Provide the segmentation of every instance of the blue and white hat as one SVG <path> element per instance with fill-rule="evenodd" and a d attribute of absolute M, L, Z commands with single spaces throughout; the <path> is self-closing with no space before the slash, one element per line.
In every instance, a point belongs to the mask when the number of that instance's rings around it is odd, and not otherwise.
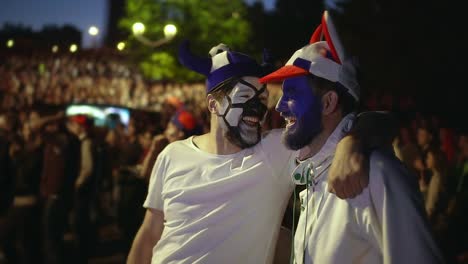
<path fill-rule="evenodd" d="M 259 82 L 264 83 L 282 81 L 289 78 L 311 74 L 328 80 L 334 82 L 338 82 L 343 85 L 356 101 L 359 101 L 360 87 L 357 81 L 357 71 L 355 58 L 346 56 L 341 42 L 335 28 L 333 22 L 329 16 L 327 11 L 325 11 L 322 18 L 322 22 L 313 34 L 308 45 L 296 51 L 286 64 L 286 65 L 274 72 L 261 78 Z M 319 41 L 324 37 L 325 41 Z"/>
<path fill-rule="evenodd" d="M 212 48 L 209 53 L 211 57 L 199 57 L 191 52 L 188 41 L 182 43 L 179 49 L 179 62 L 186 67 L 207 77 L 206 84 L 206 89 L 207 93 L 212 91 L 225 81 L 231 78 L 249 76 L 260 77 L 268 73 L 268 62 L 261 65 L 254 59 L 247 55 L 242 53 L 231 51 L 228 46 L 222 43 Z"/>

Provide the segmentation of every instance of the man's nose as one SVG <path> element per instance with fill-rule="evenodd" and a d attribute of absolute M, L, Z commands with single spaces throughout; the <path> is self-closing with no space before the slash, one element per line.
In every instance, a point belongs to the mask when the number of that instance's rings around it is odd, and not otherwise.
<path fill-rule="evenodd" d="M 281 96 L 277 103 L 275 107 L 275 110 L 279 112 L 284 112 L 285 110 L 286 104 L 283 98 L 283 96 Z"/>

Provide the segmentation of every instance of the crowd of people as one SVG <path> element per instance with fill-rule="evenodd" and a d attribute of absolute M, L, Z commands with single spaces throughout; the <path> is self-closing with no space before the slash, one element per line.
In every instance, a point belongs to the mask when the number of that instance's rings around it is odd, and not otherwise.
<path fill-rule="evenodd" d="M 424 197 L 426 212 L 433 227 L 435 234 L 446 254 L 452 256 L 458 252 L 465 251 L 465 255 L 460 255 L 460 260 L 467 261 L 466 256 L 468 231 L 463 223 L 467 220 L 468 187 L 466 181 L 468 174 L 468 131 L 458 130 L 446 126 L 437 117 L 427 118 L 419 116 L 414 119 L 401 125 L 398 136 L 394 141 L 394 149 L 397 156 L 405 165 L 413 171 L 418 181 L 420 190 Z"/>
<path fill-rule="evenodd" d="M 65 254 L 64 235 L 68 230 L 74 236 L 77 260 L 82 262 L 92 254 L 99 236 L 98 227 L 105 222 L 118 221 L 124 249 L 128 250 L 145 212 L 141 205 L 145 197 L 151 169 L 158 153 L 170 142 L 206 132 L 209 127 L 209 117 L 206 113 L 205 86 L 201 84 L 169 84 L 146 81 L 137 70 L 119 58 L 102 58 L 77 54 L 56 56 L 40 54 L 31 56 L 16 55 L 0 58 L 0 170 L 2 174 L 2 210 L 0 220 L 1 251 L 9 263 L 62 263 Z M 468 230 L 464 226 L 467 220 L 468 190 L 468 133 L 446 126 L 440 118 L 415 115 L 411 119 L 400 118 L 400 132 L 394 143 L 395 154 L 413 171 L 425 200 L 426 210 L 437 238 L 447 255 L 458 257 L 460 262 L 467 261 Z M 131 119 L 127 127 L 121 123 L 114 126 L 95 126 L 91 117 L 83 115 L 67 116 L 62 109 L 70 103 L 105 104 L 131 108 Z M 270 100 L 265 129 L 282 127 L 284 122 L 273 109 L 280 95 L 280 89 L 270 86 Z M 380 98 L 372 98 L 365 104 L 370 108 L 376 108 Z M 402 98 L 402 105 L 409 106 L 413 103 Z M 381 106 L 389 103 L 381 98 Z"/>

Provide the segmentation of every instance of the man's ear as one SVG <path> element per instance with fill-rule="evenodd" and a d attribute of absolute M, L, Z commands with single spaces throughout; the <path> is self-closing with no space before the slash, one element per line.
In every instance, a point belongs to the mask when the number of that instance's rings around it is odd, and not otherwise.
<path fill-rule="evenodd" d="M 338 111 L 338 94 L 334 91 L 327 91 L 322 97 L 322 111 L 323 115 L 328 115 L 334 113 L 337 109 Z"/>
<path fill-rule="evenodd" d="M 217 110 L 218 105 L 217 100 L 210 94 L 208 94 L 206 98 L 207 102 L 208 110 L 213 114 L 218 114 L 218 108 Z"/>

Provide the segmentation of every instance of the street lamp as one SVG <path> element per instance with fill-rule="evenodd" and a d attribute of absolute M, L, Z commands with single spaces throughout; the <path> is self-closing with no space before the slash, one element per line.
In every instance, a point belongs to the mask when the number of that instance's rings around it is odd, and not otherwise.
<path fill-rule="evenodd" d="M 125 42 L 120 42 L 117 44 L 117 48 L 119 51 L 123 51 L 124 50 L 126 45 Z"/>
<path fill-rule="evenodd" d="M 164 38 L 159 40 L 154 41 L 147 38 L 142 34 L 145 32 L 145 26 L 142 22 L 137 22 L 132 25 L 132 30 L 134 35 L 137 40 L 148 46 L 153 47 L 158 47 L 170 41 L 174 38 L 177 33 L 177 28 L 174 24 L 169 24 L 165 25 L 164 30 Z"/>
<path fill-rule="evenodd" d="M 97 46 L 97 36 L 99 33 L 99 28 L 93 25 L 90 28 L 89 26 L 88 32 L 90 35 L 92 39 L 92 44 L 93 48 L 96 48 Z"/>
<path fill-rule="evenodd" d="M 88 29 L 88 33 L 92 36 L 97 36 L 99 34 L 99 30 L 96 26 L 92 26 Z"/>
<path fill-rule="evenodd" d="M 77 51 L 78 47 L 76 44 L 72 44 L 69 49 L 71 53 L 75 53 Z"/>
<path fill-rule="evenodd" d="M 58 45 L 53 45 L 52 47 L 52 51 L 53 53 L 57 53 L 59 48 Z"/>
<path fill-rule="evenodd" d="M 172 39 L 177 33 L 177 27 L 175 25 L 171 24 L 167 24 L 164 28 L 164 34 L 166 38 Z"/>
<path fill-rule="evenodd" d="M 145 31 L 145 26 L 144 24 L 140 22 L 137 22 L 133 24 L 132 28 L 132 32 L 136 35 L 142 35 Z"/>
<path fill-rule="evenodd" d="M 9 39 L 7 42 L 7 46 L 8 48 L 12 48 L 14 45 L 14 40 L 13 39 Z"/>

